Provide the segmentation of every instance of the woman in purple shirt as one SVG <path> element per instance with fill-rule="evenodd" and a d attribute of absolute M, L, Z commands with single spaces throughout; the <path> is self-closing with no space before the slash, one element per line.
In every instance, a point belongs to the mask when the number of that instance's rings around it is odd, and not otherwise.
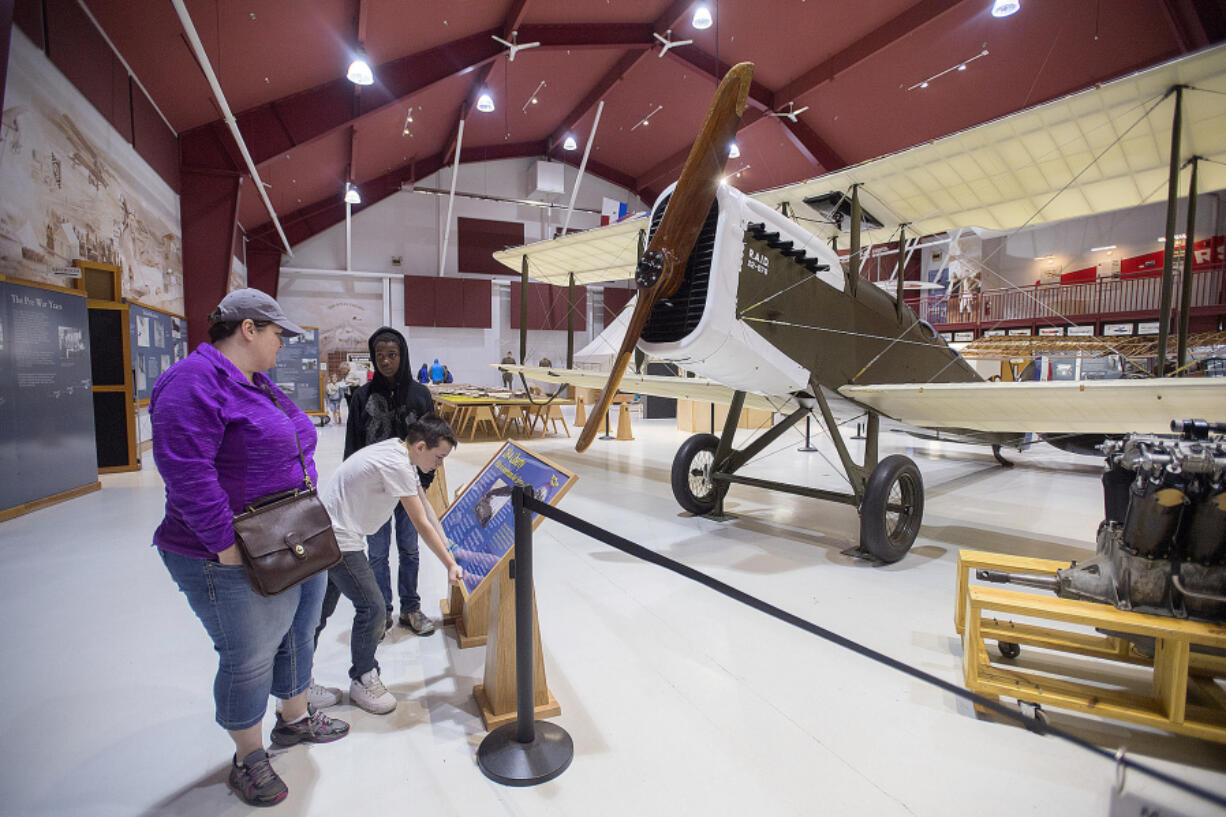
<path fill-rule="evenodd" d="M 209 634 L 220 659 L 213 687 L 217 720 L 237 745 L 227 784 L 248 804 L 266 806 L 281 802 L 289 790 L 272 768 L 263 747 L 261 727 L 270 694 L 284 701 L 270 739 L 279 745 L 337 740 L 348 732 L 348 724 L 307 708 L 313 658 L 313 637 L 327 583 L 326 572 L 273 597 L 262 597 L 252 590 L 234 540 L 233 516 L 258 497 L 304 485 L 299 443 L 312 481 L 317 480 L 313 457 L 317 438 L 313 422 L 263 373 L 274 367 L 284 338 L 301 334 L 272 297 L 254 288 L 230 292 L 210 316 L 209 341 L 161 375 L 154 388 L 150 404 L 155 462 L 166 486 L 166 514 L 153 539 L 170 573 Z"/>

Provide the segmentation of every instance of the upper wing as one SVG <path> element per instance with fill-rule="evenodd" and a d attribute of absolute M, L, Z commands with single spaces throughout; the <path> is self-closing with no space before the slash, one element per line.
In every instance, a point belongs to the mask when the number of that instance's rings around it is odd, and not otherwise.
<path fill-rule="evenodd" d="M 1201 418 L 1213 421 L 1226 420 L 1226 378 L 1206 378 L 994 383 L 959 383 L 847 386 L 838 389 L 842 395 L 896 420 L 916 426 L 934 428 L 958 428 L 994 432 L 1093 433 L 1168 432 L 1173 419 Z"/>
<path fill-rule="evenodd" d="M 813 214 L 803 201 L 814 196 L 847 194 L 858 183 L 863 207 L 883 226 L 862 230 L 865 242 L 891 241 L 900 223 L 908 224 L 908 235 L 930 235 L 961 227 L 1006 230 L 1141 205 L 1163 199 L 1168 181 L 1173 101 L 1162 96 L 1175 85 L 1189 86 L 1183 93 L 1182 157 L 1201 156 L 1199 188 L 1212 191 L 1226 186 L 1226 109 L 1219 96 L 1226 91 L 1226 46 L 1217 46 L 903 151 L 836 171 L 809 181 L 764 191 L 753 197 L 774 208 L 786 202 L 795 213 Z M 838 231 L 834 226 L 806 221 L 804 225 L 827 240 Z"/>
<path fill-rule="evenodd" d="M 637 262 L 638 233 L 646 230 L 648 225 L 646 216 L 628 219 L 609 225 L 495 252 L 492 257 L 518 273 L 521 269 L 524 256 L 528 258 L 532 280 L 565 286 L 573 272 L 575 284 L 583 284 L 632 279 Z"/>
<path fill-rule="evenodd" d="M 655 396 L 709 402 L 727 405 L 731 403 L 735 391 L 717 382 L 702 378 L 677 377 L 639 374 L 628 372 L 622 378 L 620 391 Z M 559 385 L 566 384 L 595 389 L 602 389 L 608 377 L 608 372 L 535 367 L 505 364 L 490 364 L 499 369 L 522 374 L 526 379 Z M 789 412 L 795 409 L 795 403 L 790 397 L 770 398 L 747 392 L 745 407 L 768 411 Z"/>

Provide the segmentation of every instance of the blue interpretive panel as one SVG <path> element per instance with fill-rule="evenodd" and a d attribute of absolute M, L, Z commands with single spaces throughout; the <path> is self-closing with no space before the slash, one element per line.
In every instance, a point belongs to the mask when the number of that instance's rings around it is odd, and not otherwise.
<path fill-rule="evenodd" d="M 513 486 L 530 486 L 538 500 L 553 506 L 578 478 L 575 474 L 512 442 L 507 442 L 468 485 L 440 520 L 455 559 L 463 569 L 465 590 L 470 595 L 514 545 L 514 523 L 511 493 Z M 533 528 L 543 520 L 539 515 L 533 514 Z"/>

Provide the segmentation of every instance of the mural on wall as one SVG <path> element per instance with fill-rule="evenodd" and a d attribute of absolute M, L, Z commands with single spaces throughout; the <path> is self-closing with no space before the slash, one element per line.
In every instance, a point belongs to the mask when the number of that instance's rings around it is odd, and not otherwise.
<path fill-rule="evenodd" d="M 182 244 L 179 228 L 178 197 L 147 167 L 131 147 L 27 41 L 14 30 L 12 57 L 0 128 L 0 262 L 0 274 L 63 285 L 64 279 L 51 273 L 49 268 L 69 266 L 77 258 L 122 266 L 124 297 L 173 312 L 183 313 Z M 32 77 L 35 70 L 42 71 L 37 86 Z"/>
<path fill-rule="evenodd" d="M 381 296 L 367 298 L 360 295 L 328 295 L 308 292 L 303 279 L 295 280 L 283 275 L 278 295 L 278 301 L 291 319 L 300 325 L 317 326 L 319 330 L 319 350 L 321 358 L 326 359 L 330 352 L 367 351 L 367 339 L 382 325 L 383 310 Z"/>

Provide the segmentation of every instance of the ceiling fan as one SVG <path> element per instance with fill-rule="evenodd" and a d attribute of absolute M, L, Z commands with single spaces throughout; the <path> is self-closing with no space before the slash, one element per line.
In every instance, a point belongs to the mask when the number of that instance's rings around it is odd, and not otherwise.
<path fill-rule="evenodd" d="M 659 41 L 662 45 L 661 50 L 657 56 L 661 58 L 671 49 L 679 46 L 688 45 L 693 43 L 692 39 L 673 41 L 671 39 L 671 29 L 668 29 L 665 35 L 661 36 L 658 32 L 653 32 L 653 37 Z"/>
<path fill-rule="evenodd" d="M 804 106 L 799 109 L 794 109 L 794 102 L 788 102 L 788 111 L 770 112 L 771 116 L 788 119 L 794 123 L 798 122 L 798 116 L 809 109 L 809 106 Z"/>
<path fill-rule="evenodd" d="M 490 35 L 494 40 L 506 47 L 510 50 L 509 61 L 514 61 L 516 54 L 520 51 L 540 46 L 540 41 L 522 44 L 517 44 L 517 31 L 512 31 L 511 36 L 511 41 L 505 40 L 496 35 Z"/>

